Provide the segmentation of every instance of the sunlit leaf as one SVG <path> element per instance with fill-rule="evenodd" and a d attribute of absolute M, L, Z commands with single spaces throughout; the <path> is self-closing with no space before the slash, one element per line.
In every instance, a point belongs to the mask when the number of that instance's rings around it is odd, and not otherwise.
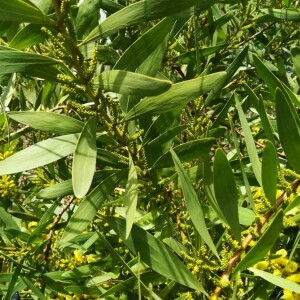
<path fill-rule="evenodd" d="M 16 153 L 2 161 L 0 161 L 0 175 L 12 174 L 24 171 L 42 166 L 58 160 L 74 152 L 75 150 L 78 135 L 74 134 L 69 134 L 71 135 L 66 135 L 48 139 L 35 144 L 27 148 Z"/>
<path fill-rule="evenodd" d="M 72 173 L 72 182 L 74 193 L 77 198 L 81 198 L 86 195 L 91 185 L 96 167 L 96 158 L 97 154 L 96 141 L 96 118 L 92 116 L 87 122 L 83 128 L 77 143 L 75 151 L 73 158 Z"/>

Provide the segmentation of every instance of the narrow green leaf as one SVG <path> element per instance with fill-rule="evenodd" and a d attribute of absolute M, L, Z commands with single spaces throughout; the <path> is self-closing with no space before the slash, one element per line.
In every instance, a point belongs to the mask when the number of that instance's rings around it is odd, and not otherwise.
<path fill-rule="evenodd" d="M 275 98 L 276 90 L 279 87 L 286 97 L 288 97 L 295 105 L 300 106 L 300 99 L 283 83 L 273 74 L 263 62 L 259 59 L 257 55 L 253 54 L 253 60 L 256 67 L 256 69 L 258 73 L 262 79 L 267 85 L 270 90 L 270 91 Z"/>
<path fill-rule="evenodd" d="M 247 149 L 248 154 L 251 162 L 253 171 L 258 182 L 259 182 L 260 186 L 262 186 L 261 173 L 261 163 L 258 156 L 253 136 L 249 125 L 241 105 L 239 101 L 236 96 L 235 101 L 236 99 L 236 105 L 238 113 L 244 133 L 245 137 L 245 141 Z"/>
<path fill-rule="evenodd" d="M 220 72 L 216 73 L 174 84 L 172 86 L 169 90 L 162 94 L 158 96 L 154 97 L 147 97 L 141 101 L 136 105 L 126 114 L 125 119 L 128 120 L 134 119 L 143 115 L 158 115 L 175 109 L 182 108 L 189 102 L 202 95 L 208 92 L 221 80 L 226 76 L 226 72 Z"/>
<path fill-rule="evenodd" d="M 203 138 L 205 139 L 201 139 L 185 143 L 177 146 L 173 148 L 174 152 L 176 153 L 179 158 L 181 162 L 187 162 L 192 160 L 198 158 L 204 159 L 207 155 L 209 153 L 210 149 L 214 143 L 215 139 L 211 138 Z M 173 165 L 173 161 L 172 156 L 170 151 L 168 151 L 168 152 L 161 156 L 155 163 L 152 168 L 162 168 L 169 167 Z"/>
<path fill-rule="evenodd" d="M 26 73 L 26 74 L 38 76 L 42 78 L 46 78 L 48 72 L 52 72 L 51 66 L 58 64 L 60 64 L 60 62 L 52 58 L 42 55 L 20 51 L 18 50 L 2 46 L 0 46 L 0 62 L 1 66 L 0 71 L 0 76 L 7 74 L 18 73 Z"/>
<path fill-rule="evenodd" d="M 215 155 L 213 167 L 214 187 L 214 191 L 217 202 L 220 209 L 225 218 L 227 224 L 228 224 L 237 240 L 241 240 L 241 235 L 239 222 L 238 211 L 238 196 L 237 189 L 234 177 L 233 172 L 225 154 L 221 149 L 218 149 Z"/>
<path fill-rule="evenodd" d="M 41 26 L 39 25 L 33 24 L 29 24 L 17 33 L 14 38 L 13 38 L 9 44 L 9 47 L 20 50 L 27 48 L 42 42 L 47 38 L 47 34 L 42 31 L 41 30 Z"/>
<path fill-rule="evenodd" d="M 298 10 L 292 9 L 282 9 L 268 8 L 266 9 L 260 9 L 260 11 L 275 18 L 280 20 L 293 21 L 300 21 L 300 13 Z"/>
<path fill-rule="evenodd" d="M 281 90 L 278 89 L 276 93 L 276 110 L 278 129 L 281 144 L 286 155 L 289 163 L 296 171 L 300 172 L 300 162 L 299 158 L 300 152 L 300 120 L 295 109 L 292 104 L 289 104 L 286 98 L 283 94 Z"/>
<path fill-rule="evenodd" d="M 181 186 L 186 203 L 188 211 L 191 217 L 191 219 L 196 229 L 205 242 L 209 247 L 214 254 L 218 257 L 218 252 L 213 242 L 206 226 L 205 220 L 201 205 L 198 198 L 193 186 L 177 155 L 176 154 L 173 149 L 170 150 L 175 165 L 178 176 L 181 182 Z"/>
<path fill-rule="evenodd" d="M 107 221 L 114 231 L 121 237 L 128 248 L 136 255 L 140 255 L 142 261 L 146 263 L 151 268 L 158 273 L 168 278 L 193 289 L 200 290 L 201 292 L 206 294 L 201 284 L 178 258 L 173 252 L 168 249 L 166 245 L 165 245 L 152 235 L 138 226 L 133 225 L 131 232 L 127 239 L 125 241 L 126 225 L 126 221 L 123 219 L 111 217 L 107 217 Z"/>
<path fill-rule="evenodd" d="M 294 71 L 299 79 L 300 77 L 300 48 L 296 47 L 294 47 L 290 50 L 291 52 L 291 54 L 294 67 Z"/>
<path fill-rule="evenodd" d="M 28 277 L 21 276 L 21 278 L 30 290 L 32 291 L 33 295 L 37 296 L 38 298 L 38 299 L 42 300 L 46 300 L 49 298 L 45 296 L 44 295 L 34 284 Z"/>
<path fill-rule="evenodd" d="M 238 264 L 234 270 L 233 277 L 238 271 L 242 271 L 252 266 L 256 263 L 262 260 L 269 251 L 277 239 L 279 235 L 281 228 L 282 228 L 283 214 L 282 210 L 279 210 L 271 223 L 261 236 L 257 242 L 249 251 L 245 256 Z"/>
<path fill-rule="evenodd" d="M 295 282 L 292 281 L 279 276 L 274 275 L 270 273 L 257 269 L 251 267 L 247 269 L 255 274 L 254 275 L 258 276 L 271 283 L 274 285 L 293 292 L 299 294 L 300 294 L 300 285 Z"/>
<path fill-rule="evenodd" d="M 270 141 L 266 141 L 266 143 L 265 147 L 263 151 L 262 162 L 262 186 L 265 194 L 268 199 L 272 205 L 275 205 L 276 201 L 277 176 L 277 169 L 278 161 L 276 149 L 274 145 Z"/>
<path fill-rule="evenodd" d="M 123 94 L 131 95 L 146 96 L 153 96 L 158 95 L 166 91 L 170 88 L 172 84 L 170 81 L 157 79 L 155 78 L 140 74 L 126 71 L 118 70 L 114 70 L 110 71 L 106 71 L 101 73 L 98 77 L 94 79 L 94 84 L 98 87 L 105 90 Z"/>
<path fill-rule="evenodd" d="M 1 1 L 0 10 L 0 19 L 4 21 L 23 22 L 33 23 L 38 24 L 45 24 L 55 25 L 55 22 L 47 16 L 36 6 L 32 2 L 25 0 L 10 0 L 8 1 Z"/>
<path fill-rule="evenodd" d="M 117 184 L 123 179 L 125 174 L 127 174 L 126 170 L 123 170 L 111 175 L 102 181 L 97 187 L 93 189 L 90 193 L 80 204 L 75 212 L 72 216 L 67 226 L 64 231 L 63 235 L 59 243 L 63 246 L 67 242 L 74 238 L 83 231 L 85 230 L 95 217 L 103 202 L 108 199 L 110 195 L 113 191 Z"/>
<path fill-rule="evenodd" d="M 137 202 L 138 198 L 138 180 L 137 175 L 133 161 L 131 156 L 129 152 L 129 169 L 128 180 L 126 185 L 125 196 L 125 203 L 124 203 L 126 210 L 126 231 L 125 238 L 127 239 L 130 233 L 133 224 L 136 211 Z"/>
<path fill-rule="evenodd" d="M 96 117 L 91 117 L 87 122 L 83 128 L 77 143 L 73 159 L 72 170 L 72 182 L 74 193 L 77 198 L 81 198 L 85 196 L 90 188 L 93 178 L 95 172 L 96 164 L 97 151 L 96 144 Z"/>
<path fill-rule="evenodd" d="M 59 197 L 63 197 L 67 195 L 69 195 L 73 193 L 72 180 L 70 179 L 65 181 L 64 181 L 48 187 L 40 191 L 36 196 L 37 198 L 48 199 L 54 199 Z"/>
<path fill-rule="evenodd" d="M 20 172 L 35 168 L 51 163 L 60 159 L 74 152 L 76 147 L 77 139 L 77 134 L 69 134 L 71 135 L 66 135 L 48 139 L 30 146 L 27 148 L 18 152 L 2 161 L 0 161 L 0 176 L 3 175 L 11 174 Z"/>
<path fill-rule="evenodd" d="M 126 70 L 131 71 L 135 71 L 137 67 L 141 65 L 145 60 L 158 46 L 165 38 L 170 32 L 175 21 L 175 18 L 171 17 L 164 19 L 144 34 L 129 47 L 124 53 L 118 61 L 114 67 L 114 69 Z"/>
<path fill-rule="evenodd" d="M 6 226 L 6 228 L 14 229 L 15 230 L 20 231 L 20 229 L 17 223 L 16 222 L 9 213 L 7 213 L 3 207 L 0 207 L 0 218 L 2 221 Z"/>
<path fill-rule="evenodd" d="M 36 129 L 44 131 L 48 131 L 60 134 L 67 134 L 81 132 L 84 124 L 83 122 L 67 116 L 51 112 L 34 112 L 26 111 L 22 112 L 16 111 L 12 111 L 7 114 L 10 118 L 16 121 L 29 126 Z"/>
<path fill-rule="evenodd" d="M 213 88 L 206 99 L 204 104 L 207 105 L 216 97 L 218 96 L 222 89 L 232 78 L 236 73 L 241 66 L 248 52 L 248 47 L 245 47 L 229 66 L 226 70 L 226 76 L 225 76 L 221 79 L 215 82 L 215 84 Z"/>
<path fill-rule="evenodd" d="M 166 0 L 162 1 L 152 0 L 143 0 L 130 5 L 120 10 L 113 14 L 104 21 L 91 32 L 85 39 L 82 43 L 86 43 L 95 39 L 100 38 L 104 38 L 117 31 L 128 26 L 138 24 L 142 22 L 154 20 L 160 18 L 178 13 L 190 8 L 196 4 L 199 9 L 203 10 L 208 8 L 212 5 L 218 1 L 212 0 L 208 1 L 204 0 L 187 0 L 183 1 L 179 0 Z"/>

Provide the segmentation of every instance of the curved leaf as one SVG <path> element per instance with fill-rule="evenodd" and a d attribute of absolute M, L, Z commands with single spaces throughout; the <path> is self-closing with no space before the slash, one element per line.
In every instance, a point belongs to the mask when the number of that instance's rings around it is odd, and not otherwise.
<path fill-rule="evenodd" d="M 269 141 L 267 141 L 265 147 L 263 151 L 262 162 L 262 184 L 264 192 L 272 205 L 276 204 L 276 199 L 277 177 L 277 169 L 278 161 L 276 149 L 274 145 Z"/>
<path fill-rule="evenodd" d="M 186 203 L 186 205 L 192 221 L 195 227 L 202 238 L 216 256 L 219 257 L 218 252 L 207 229 L 204 216 L 201 205 L 198 198 L 194 188 L 190 180 L 179 159 L 173 149 L 170 149 L 172 156 L 179 178 L 181 182 L 181 186 Z"/>
<path fill-rule="evenodd" d="M 91 117 L 85 125 L 78 140 L 75 151 L 73 159 L 72 172 L 72 182 L 74 193 L 77 198 L 81 198 L 85 196 L 89 189 L 91 185 L 95 171 L 96 165 L 97 148 L 96 147 L 96 117 Z"/>
<path fill-rule="evenodd" d="M 282 91 L 278 89 L 276 93 L 276 110 L 278 129 L 281 144 L 286 155 L 289 163 L 296 171 L 300 172 L 300 159 L 299 161 L 300 153 L 300 120 L 294 107 L 290 104 L 288 102 Z"/>
<path fill-rule="evenodd" d="M 226 72 L 220 72 L 216 73 L 190 80 L 189 80 L 175 84 L 166 92 L 161 95 L 154 97 L 147 97 L 141 101 L 136 105 L 126 114 L 125 119 L 128 120 L 134 119 L 146 114 L 148 115 L 158 115 L 170 111 L 174 109 L 183 108 L 187 103 L 204 94 L 208 92 L 221 80 L 226 76 Z"/>
<path fill-rule="evenodd" d="M 100 88 L 110 91 L 123 94 L 145 96 L 151 96 L 158 95 L 164 92 L 170 88 L 172 84 L 170 81 L 157 79 L 144 75 L 127 71 L 117 70 L 103 72 L 92 82 Z"/>
<path fill-rule="evenodd" d="M 218 149 L 215 155 L 213 167 L 214 189 L 215 196 L 219 207 L 227 223 L 230 227 L 236 239 L 239 240 L 241 239 L 238 211 L 238 198 L 237 189 L 233 173 L 230 165 L 224 152 L 220 149 Z"/>
<path fill-rule="evenodd" d="M 66 135 L 48 139 L 30 146 L 27 148 L 18 152 L 2 161 L 0 161 L 0 176 L 3 175 L 16 173 L 39 167 L 53 162 L 58 160 L 74 152 L 75 150 L 78 135 L 74 134 L 69 134 L 71 135 Z"/>
<path fill-rule="evenodd" d="M 39 24 L 50 24 L 54 25 L 56 23 L 47 16 L 36 6 L 32 2 L 24 0 L 10 0 L 8 1 L 1 1 L 0 10 L 0 19 L 6 21 L 21 22 L 25 22 Z"/>
<path fill-rule="evenodd" d="M 179 0 L 166 0 L 162 1 L 152 0 L 143 0 L 130 5 L 120 10 L 113 14 L 104 21 L 91 32 L 85 39 L 82 43 L 86 43 L 95 39 L 100 38 L 104 38 L 117 31 L 122 28 L 143 22 L 153 20 L 174 14 L 179 13 L 195 5 L 203 10 L 210 7 L 217 1 L 215 0 L 205 1 L 207 0 L 187 0 L 183 1 Z"/>
<path fill-rule="evenodd" d="M 83 127 L 84 123 L 80 121 L 70 117 L 51 112 L 33 112 L 25 111 L 23 112 L 13 111 L 8 113 L 9 118 L 26 125 L 30 126 L 30 127 L 44 131 L 48 131 L 60 134 L 67 134 L 81 132 Z"/>

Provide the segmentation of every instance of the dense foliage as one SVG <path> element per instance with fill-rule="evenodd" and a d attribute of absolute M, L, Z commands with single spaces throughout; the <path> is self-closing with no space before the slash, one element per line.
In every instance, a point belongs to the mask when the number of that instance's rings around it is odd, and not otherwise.
<path fill-rule="evenodd" d="M 299 1 L 153 0 L 0 0 L 0 83 L 1 87 L 0 194 L 0 299 L 49 299 L 300 299 L 300 255 L 299 251 L 300 191 L 300 86 L 300 14 Z"/>

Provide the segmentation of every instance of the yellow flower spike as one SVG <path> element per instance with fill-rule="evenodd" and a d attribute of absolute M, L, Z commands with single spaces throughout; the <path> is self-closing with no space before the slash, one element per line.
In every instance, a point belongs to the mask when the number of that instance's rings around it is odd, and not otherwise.
<path fill-rule="evenodd" d="M 273 271 L 273 275 L 280 276 L 282 276 L 282 274 L 280 270 L 276 269 Z"/>
<path fill-rule="evenodd" d="M 294 273 L 296 272 L 298 268 L 298 264 L 297 263 L 293 261 L 289 261 L 289 262 L 285 267 L 283 271 L 285 273 Z"/>
<path fill-rule="evenodd" d="M 272 259 L 271 262 L 272 265 L 278 265 L 284 267 L 288 265 L 289 261 L 287 258 L 283 257 L 277 257 L 279 258 Z"/>
<path fill-rule="evenodd" d="M 293 293 L 291 291 L 287 290 L 283 290 L 284 295 L 285 299 L 286 300 L 294 300 L 295 299 Z"/>
<path fill-rule="evenodd" d="M 259 262 L 253 266 L 255 268 L 261 270 L 266 270 L 268 268 L 269 264 L 270 263 L 266 261 L 263 261 Z"/>
<path fill-rule="evenodd" d="M 74 261 L 76 265 L 80 265 L 84 263 L 85 261 L 85 255 L 81 253 L 79 253 L 81 252 L 77 249 L 73 251 L 74 259 Z"/>
<path fill-rule="evenodd" d="M 297 283 L 300 284 L 300 273 L 296 273 L 298 274 L 293 274 L 287 277 L 288 278 L 285 278 L 289 280 Z"/>
<path fill-rule="evenodd" d="M 282 257 L 286 257 L 287 255 L 287 251 L 285 249 L 281 249 L 277 251 L 276 254 L 276 255 L 280 255 Z"/>

